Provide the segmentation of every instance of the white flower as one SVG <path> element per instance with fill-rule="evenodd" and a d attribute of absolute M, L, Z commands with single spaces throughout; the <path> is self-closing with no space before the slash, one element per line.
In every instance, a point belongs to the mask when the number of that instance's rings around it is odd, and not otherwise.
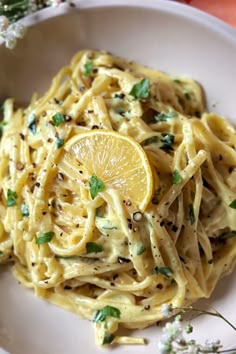
<path fill-rule="evenodd" d="M 201 353 L 201 349 L 198 344 L 189 344 L 187 348 L 187 349 L 186 353 L 189 354 L 197 354 Z"/>
<path fill-rule="evenodd" d="M 11 31 L 13 36 L 17 38 L 23 38 L 26 32 L 26 26 L 25 28 L 22 24 L 18 23 L 14 23 L 9 27 L 8 31 Z"/>
<path fill-rule="evenodd" d="M 6 47 L 10 49 L 12 49 L 15 47 L 18 38 L 23 38 L 26 32 L 26 28 L 20 23 L 19 22 L 10 24 L 8 21 L 8 26 L 5 25 L 0 28 L 6 28 L 4 31 L 0 32 L 1 37 L 4 39 Z M 1 21 L 1 16 L 0 19 Z"/>
<path fill-rule="evenodd" d="M 183 337 L 183 329 L 182 325 L 180 321 L 175 321 L 171 323 L 170 322 L 166 324 L 166 325 L 163 330 L 163 333 L 168 336 L 169 336 L 169 339 L 172 340 L 176 339 L 181 340 Z"/>
<path fill-rule="evenodd" d="M 38 6 L 36 0 L 28 0 L 28 6 L 27 13 L 30 14 L 37 11 L 37 10 L 41 8 L 41 7 L 39 4 Z"/>
<path fill-rule="evenodd" d="M 163 317 L 167 318 L 171 316 L 172 314 L 172 309 L 171 305 L 167 304 L 163 304 L 161 307 L 161 313 Z"/>
<path fill-rule="evenodd" d="M 60 4 L 64 2 L 61 0 L 47 0 L 46 4 L 49 6 L 56 7 L 60 5 Z"/>
<path fill-rule="evenodd" d="M 171 349 L 171 345 L 167 343 L 167 344 L 162 342 L 158 342 L 158 350 L 160 354 L 165 354 L 170 353 L 172 348 Z"/>
<path fill-rule="evenodd" d="M 221 342 L 219 339 L 207 339 L 205 342 L 205 346 L 207 350 L 210 350 L 215 351 L 221 348 L 222 347 Z"/>
<path fill-rule="evenodd" d="M 4 35 L 5 44 L 7 48 L 12 49 L 15 47 L 17 40 L 15 36 L 10 33 L 6 33 L 5 37 Z"/>
<path fill-rule="evenodd" d="M 0 16 L 0 33 L 3 32 L 5 32 L 9 26 L 10 23 L 7 17 L 5 16 Z"/>

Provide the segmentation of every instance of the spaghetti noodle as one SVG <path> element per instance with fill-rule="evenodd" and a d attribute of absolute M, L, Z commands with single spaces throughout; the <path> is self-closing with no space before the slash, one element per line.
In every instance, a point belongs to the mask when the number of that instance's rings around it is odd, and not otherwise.
<path fill-rule="evenodd" d="M 165 303 L 178 307 L 189 305 L 200 298 L 209 297 L 219 279 L 233 270 L 236 259 L 236 135 L 234 128 L 223 118 L 211 113 L 206 113 L 201 88 L 195 81 L 184 77 L 175 77 L 105 53 L 85 50 L 78 53 L 73 59 L 70 65 L 62 69 L 53 80 L 48 92 L 40 98 L 34 95 L 29 106 L 24 109 L 14 109 L 12 99 L 5 100 L 0 147 L 0 185 L 1 189 L 0 210 L 0 264 L 14 260 L 14 274 L 24 286 L 34 289 L 35 294 L 94 322 L 98 344 L 123 343 L 144 343 L 143 339 L 118 336 L 117 332 L 119 325 L 129 328 L 144 328 L 162 319 L 161 305 Z M 153 188 L 151 200 L 143 210 L 133 207 L 131 200 L 114 188 L 108 188 L 94 175 L 97 192 L 91 196 L 91 178 L 82 163 L 76 162 L 64 148 L 70 139 L 82 133 L 89 135 L 92 130 L 94 135 L 99 131 L 115 132 L 135 139 L 147 157 L 152 173 Z"/>

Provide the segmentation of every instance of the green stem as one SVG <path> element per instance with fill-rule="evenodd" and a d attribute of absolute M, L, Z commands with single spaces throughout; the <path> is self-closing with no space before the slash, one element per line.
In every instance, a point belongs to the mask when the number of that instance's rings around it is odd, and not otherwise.
<path fill-rule="evenodd" d="M 236 331 L 236 327 L 230 322 L 220 313 L 217 311 L 216 310 L 216 315 L 217 313 L 219 317 L 223 320 Z"/>
<path fill-rule="evenodd" d="M 177 308 L 183 311 L 184 312 L 188 311 L 189 312 L 193 311 L 196 312 L 197 312 L 201 314 L 205 314 L 220 318 L 226 322 L 230 327 L 236 331 L 236 327 L 230 322 L 220 313 L 217 310 L 216 312 L 212 312 L 204 310 L 197 309 L 192 307 L 188 307 L 190 308 Z"/>

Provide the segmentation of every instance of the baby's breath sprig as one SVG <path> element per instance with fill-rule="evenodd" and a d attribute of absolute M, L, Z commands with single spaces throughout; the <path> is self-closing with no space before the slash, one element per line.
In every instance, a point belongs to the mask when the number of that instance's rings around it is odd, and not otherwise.
<path fill-rule="evenodd" d="M 17 39 L 21 38 L 25 35 L 26 29 L 19 21 L 26 16 L 39 10 L 45 7 L 52 6 L 57 6 L 64 2 L 67 2 L 67 0 L 0 0 L 0 36 L 4 41 L 7 48 L 12 49 L 16 46 Z"/>
<path fill-rule="evenodd" d="M 215 339 L 211 340 L 207 339 L 204 344 L 199 344 L 193 339 L 186 339 L 186 334 L 192 333 L 193 329 L 192 325 L 184 323 L 181 313 L 194 312 L 198 315 L 208 315 L 222 319 L 226 323 L 232 328 L 236 331 L 236 327 L 221 314 L 217 311 L 208 311 L 195 308 L 191 306 L 186 308 L 175 308 L 168 304 L 163 304 L 161 310 L 163 317 L 167 318 L 173 316 L 177 312 L 179 313 L 172 322 L 168 322 L 163 329 L 163 332 L 160 340 L 158 343 L 159 354 L 210 354 L 231 353 L 236 354 L 236 349 L 223 350 L 223 345 L 219 339 Z"/>

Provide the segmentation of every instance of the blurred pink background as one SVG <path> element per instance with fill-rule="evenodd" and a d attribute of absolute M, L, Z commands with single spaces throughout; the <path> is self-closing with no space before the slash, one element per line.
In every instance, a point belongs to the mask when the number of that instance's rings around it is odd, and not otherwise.
<path fill-rule="evenodd" d="M 179 2 L 180 2 L 191 5 L 192 6 L 198 8 L 211 14 L 217 17 L 231 25 L 231 26 L 236 27 L 236 0 L 179 0 Z"/>

